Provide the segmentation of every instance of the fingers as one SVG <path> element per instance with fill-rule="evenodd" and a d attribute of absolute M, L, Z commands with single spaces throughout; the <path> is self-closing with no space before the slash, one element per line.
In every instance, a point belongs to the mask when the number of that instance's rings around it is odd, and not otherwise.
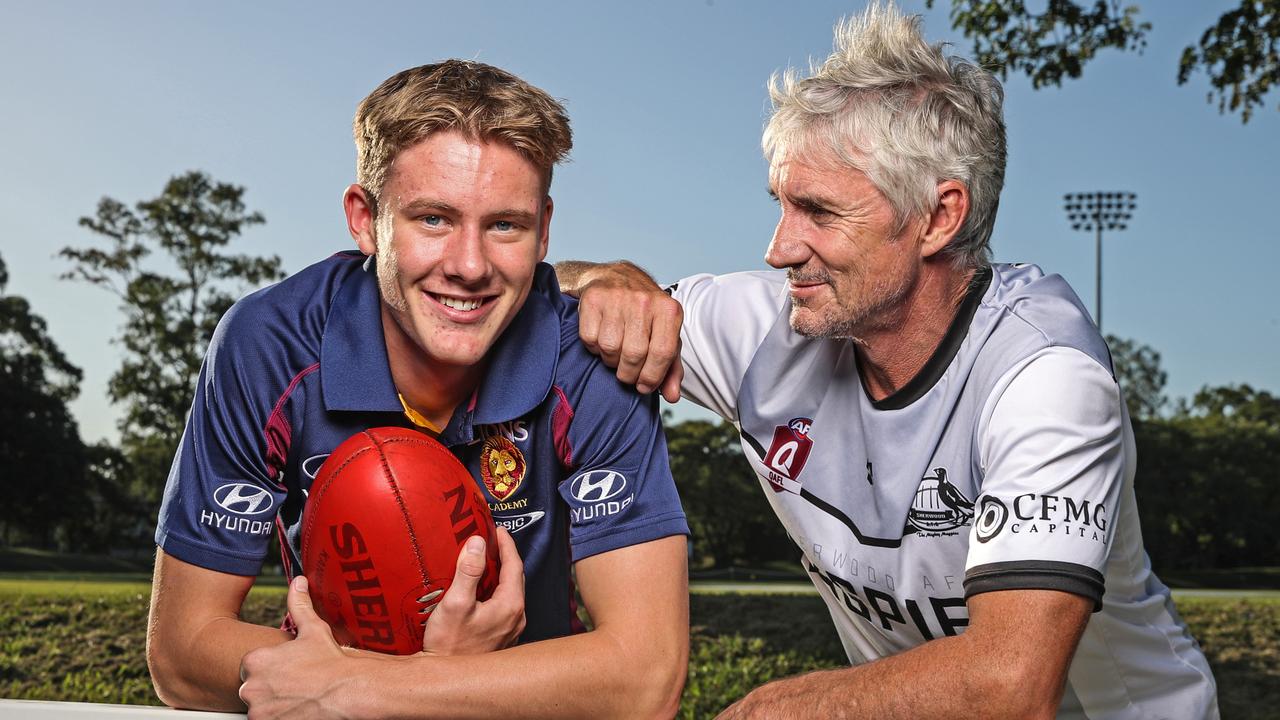
<path fill-rule="evenodd" d="M 524 595 L 524 579 L 523 564 L 515 542 L 510 534 L 505 528 L 497 526 L 497 541 L 500 565 L 498 586 L 494 593 L 494 597 L 509 598 L 519 598 L 522 602 Z"/>
<path fill-rule="evenodd" d="M 641 337 L 636 339 L 645 355 L 642 365 L 637 372 L 636 386 L 639 392 L 646 394 L 659 387 L 667 376 L 673 361 L 678 363 L 681 340 L 680 332 L 684 314 L 679 303 L 669 297 L 663 295 L 654 301 L 654 306 L 650 313 L 651 323 Z M 620 367 L 618 378 L 622 378 Z M 632 340 L 628 336 L 628 344 Z"/>
<path fill-rule="evenodd" d="M 667 372 L 666 377 L 662 380 L 661 391 L 662 397 L 670 403 L 674 403 L 678 402 L 681 396 L 681 385 L 684 373 L 682 363 L 677 352 L 677 355 Z"/>
<path fill-rule="evenodd" d="M 449 590 L 446 594 L 452 598 L 459 598 L 464 602 L 450 602 L 456 607 L 469 607 L 475 600 L 477 588 L 485 569 L 485 552 L 486 544 L 483 538 L 477 535 L 468 539 L 460 552 L 453 580 Z"/>
<path fill-rule="evenodd" d="M 299 574 L 290 584 L 287 596 L 287 608 L 298 630 L 298 635 L 318 626 L 327 627 L 323 620 L 316 614 L 309 593 L 308 579 L 304 576 Z"/>
<path fill-rule="evenodd" d="M 585 347 L 594 354 L 599 354 L 598 340 L 601 326 L 601 305 L 595 301 L 594 297 L 589 299 L 585 295 L 579 306 L 579 325 L 580 339 Z"/>

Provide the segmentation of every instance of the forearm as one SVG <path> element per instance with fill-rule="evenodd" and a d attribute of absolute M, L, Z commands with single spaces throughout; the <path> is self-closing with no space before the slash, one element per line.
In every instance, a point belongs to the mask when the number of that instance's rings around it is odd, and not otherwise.
<path fill-rule="evenodd" d="M 970 627 L 964 634 L 929 641 L 908 651 L 857 667 L 812 673 L 762 686 L 724 713 L 725 718 L 754 717 L 908 718 L 913 719 L 969 717 L 978 709 L 983 718 L 1053 718 L 1062 699 L 1069 665 L 1092 608 L 1091 599 L 1054 591 L 1019 590 L 979 594 L 969 601 Z"/>
<path fill-rule="evenodd" d="M 604 263 L 596 263 L 585 261 L 567 260 L 556 263 L 554 267 L 561 290 L 570 295 L 579 296 L 583 288 L 592 280 L 599 279 L 601 275 L 610 276 L 617 280 L 651 286 L 656 289 L 658 285 L 646 271 L 631 262 L 623 260 Z"/>
<path fill-rule="evenodd" d="M 677 709 L 687 663 L 687 632 L 673 631 L 659 642 L 630 642 L 606 631 L 596 631 L 524 645 L 482 655 L 444 657 L 422 656 L 349 656 L 334 678 L 350 678 L 350 684 L 330 696 L 355 717 L 399 718 L 404 717 L 490 718 L 515 716 L 533 718 L 638 718 L 671 717 Z"/>
<path fill-rule="evenodd" d="M 240 681 L 239 669 L 242 657 L 251 650 L 276 645 L 290 640 L 293 636 L 279 629 L 246 623 L 234 617 L 221 617 L 212 620 L 188 638 L 157 638 L 154 633 L 148 639 L 147 658 L 154 687 L 161 700 L 172 707 L 205 710 L 243 711 L 245 706 L 238 696 Z"/>

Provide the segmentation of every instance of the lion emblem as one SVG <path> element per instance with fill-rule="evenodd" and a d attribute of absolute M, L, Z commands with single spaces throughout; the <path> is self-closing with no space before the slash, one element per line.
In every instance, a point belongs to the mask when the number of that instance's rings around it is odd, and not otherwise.
<path fill-rule="evenodd" d="M 526 472 L 526 462 L 518 448 L 507 438 L 500 434 L 494 434 L 485 440 L 481 456 L 481 474 L 486 487 L 496 500 L 503 501 L 518 488 Z"/>

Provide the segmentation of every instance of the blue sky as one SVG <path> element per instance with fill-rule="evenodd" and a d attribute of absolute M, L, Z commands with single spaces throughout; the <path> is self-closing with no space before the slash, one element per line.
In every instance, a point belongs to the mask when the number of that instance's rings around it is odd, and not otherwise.
<path fill-rule="evenodd" d="M 583 2 L 365 3 L 297 2 L 6 2 L 0 38 L 0 212 L 6 220 L 0 251 L 12 274 L 8 292 L 28 297 L 86 380 L 74 409 L 86 438 L 112 437 L 118 412 L 105 399 L 105 383 L 120 359 L 111 339 L 122 321 L 111 295 L 61 280 L 57 249 L 93 240 L 77 223 L 105 194 L 130 203 L 157 195 L 168 177 L 193 168 L 247 187 L 247 202 L 269 220 L 240 239 L 237 251 L 280 255 L 291 272 L 350 244 L 340 213 L 340 192 L 354 176 L 350 121 L 356 103 L 384 78 L 403 68 L 449 57 L 476 59 L 509 69 L 566 101 L 577 137 L 572 162 L 555 173 L 551 258 L 633 259 L 661 278 L 759 268 L 776 218 L 759 149 L 769 73 L 828 54 L 833 23 L 862 4 L 701 1 L 612 4 Z M 1147 2 L 1142 16 L 1154 25 L 1144 54 L 1106 52 L 1063 88 L 1035 91 L 1019 76 L 1006 82 L 1010 163 L 993 245 L 997 261 L 1029 261 L 1065 276 L 1092 308 L 1095 272 L 1092 235 L 1070 231 L 1061 206 L 1064 192 L 1115 189 L 1138 193 L 1138 208 L 1129 230 L 1107 239 L 1104 251 L 1104 329 L 1152 345 L 1162 353 L 1171 396 L 1188 396 L 1201 386 L 1243 382 L 1280 392 L 1280 294 L 1275 276 L 1280 260 L 1276 217 L 1280 126 L 1276 93 L 1247 126 L 1207 104 L 1204 76 L 1181 88 L 1175 82 L 1178 56 L 1231 2 Z M 926 33 L 968 53 L 968 44 L 949 29 L 946 0 L 926 14 Z M 923 0 L 902 5 L 924 13 Z"/>

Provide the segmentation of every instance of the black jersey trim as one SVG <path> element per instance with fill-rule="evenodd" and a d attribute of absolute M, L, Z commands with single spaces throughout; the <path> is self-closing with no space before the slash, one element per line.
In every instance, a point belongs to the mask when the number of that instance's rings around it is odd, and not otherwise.
<path fill-rule="evenodd" d="M 878 401 L 872 400 L 871 405 L 878 410 L 896 410 L 905 408 L 922 397 L 937 383 L 951 363 L 968 333 L 973 317 L 992 280 L 993 272 L 991 266 L 984 266 L 976 270 L 965 297 L 941 342 L 930 358 L 911 380 L 892 394 Z"/>
<path fill-rule="evenodd" d="M 892 548 L 900 547 L 902 543 L 902 537 L 892 538 L 879 538 L 864 535 L 853 521 L 841 510 L 818 497 L 802 486 L 799 496 L 815 507 L 837 519 L 849 529 L 860 543 L 865 546 Z M 741 435 L 755 452 L 758 459 L 764 459 L 766 451 L 760 442 L 750 434 L 743 430 Z"/>
<path fill-rule="evenodd" d="M 1093 613 L 1101 610 L 1105 584 L 1103 575 L 1095 569 L 1074 563 L 1057 561 L 1006 561 L 986 564 L 972 568 L 966 572 L 963 584 L 966 600 L 975 595 L 993 591 L 1019 589 L 1044 589 L 1061 591 L 1083 596 L 1094 601 Z"/>

